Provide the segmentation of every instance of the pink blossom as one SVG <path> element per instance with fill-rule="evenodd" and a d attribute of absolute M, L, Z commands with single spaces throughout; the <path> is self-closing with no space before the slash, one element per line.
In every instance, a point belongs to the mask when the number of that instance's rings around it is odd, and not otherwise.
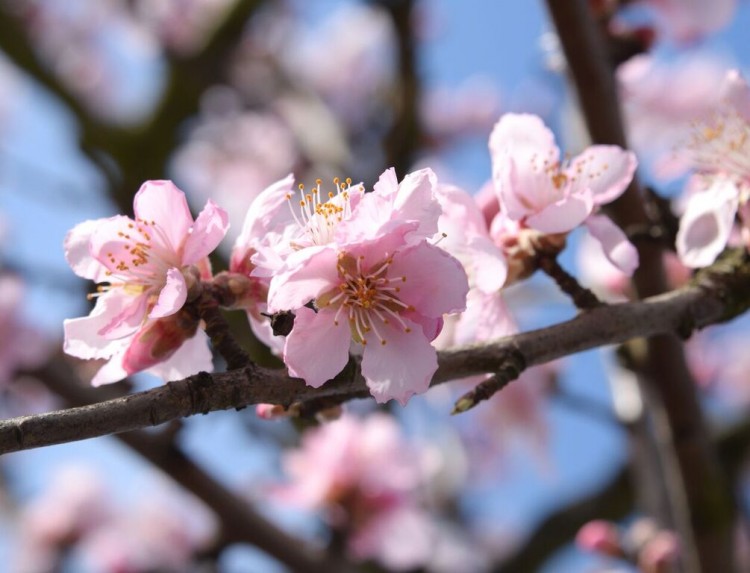
<path fill-rule="evenodd" d="M 674 153 L 688 137 L 694 121 L 704 121 L 715 112 L 721 97 L 719 86 L 726 74 L 726 63 L 720 59 L 703 55 L 685 55 L 668 61 L 659 59 L 650 54 L 639 54 L 618 67 L 617 74 L 629 142 L 639 152 L 639 156 L 645 154 L 653 158 L 655 174 L 660 177 L 669 178 L 680 175 L 689 168 L 689 162 L 680 152 Z"/>
<path fill-rule="evenodd" d="M 323 511 L 323 517 L 331 527 L 346 535 L 347 550 L 356 560 L 376 559 L 390 570 L 407 570 L 422 566 L 434 571 L 483 570 L 480 557 L 474 548 L 473 553 L 459 536 L 440 525 L 424 505 L 425 490 L 431 474 L 427 457 L 403 436 L 392 418 L 381 413 L 363 419 L 347 416 L 305 432 L 299 449 L 285 452 L 282 465 L 290 482 L 274 489 L 276 497 L 305 509 Z M 462 563 L 455 561 L 459 555 L 466 560 Z"/>
<path fill-rule="evenodd" d="M 587 522 L 578 532 L 575 541 L 577 546 L 584 551 L 599 553 L 611 556 L 618 556 L 622 554 L 622 550 L 619 530 L 615 524 L 601 520 Z"/>
<path fill-rule="evenodd" d="M 622 194 L 631 180 L 637 164 L 634 154 L 616 146 L 596 145 L 590 147 L 569 162 L 563 163 L 552 133 L 537 116 L 524 114 L 505 114 L 493 129 L 489 143 L 493 166 L 493 180 L 500 207 L 499 215 L 518 224 L 519 229 L 530 228 L 548 235 L 567 233 L 585 222 L 592 235 L 599 240 L 608 258 L 625 272 L 632 273 L 638 264 L 637 252 L 613 222 L 603 215 L 591 218 L 598 206 L 611 202 Z"/>
<path fill-rule="evenodd" d="M 743 220 L 743 233 L 746 240 L 750 235 L 747 230 L 747 204 L 750 197 L 750 111 L 750 88 L 737 71 L 728 71 L 722 90 L 722 105 L 712 117 L 697 124 L 693 130 L 685 155 L 696 175 L 691 181 L 692 186 L 705 189 L 696 191 L 689 197 L 685 211 L 681 219 L 677 240 L 677 249 L 681 259 L 687 266 L 698 267 L 712 263 L 728 242 L 734 226 L 734 220 L 738 212 Z"/>
<path fill-rule="evenodd" d="M 691 42 L 719 31 L 731 21 L 737 7 L 737 0 L 642 0 L 643 3 L 653 8 L 656 12 L 663 32 L 670 38 L 678 42 Z"/>
<path fill-rule="evenodd" d="M 318 387 L 341 371 L 345 366 L 352 341 L 360 346 L 363 353 L 362 372 L 373 395 L 379 403 L 394 398 L 405 404 L 411 395 L 426 391 L 437 366 L 436 351 L 429 343 L 440 332 L 443 314 L 463 310 L 468 289 L 466 276 L 459 262 L 439 248 L 425 242 L 409 245 L 405 236 L 410 227 L 403 227 L 374 239 L 350 244 L 344 248 L 318 247 L 298 265 L 272 279 L 269 295 L 269 312 L 295 309 L 296 316 L 293 330 L 286 339 L 284 359 L 292 376 L 303 378 L 309 386 Z M 303 306 L 312 300 L 316 311 Z"/>
<path fill-rule="evenodd" d="M 209 273 L 207 255 L 215 249 L 227 230 L 227 214 L 210 201 L 194 222 L 190 212 L 184 194 L 169 181 L 148 181 L 142 186 L 134 200 L 135 219 L 120 216 L 81 223 L 68 233 L 65 242 L 66 258 L 76 274 L 105 284 L 98 287 L 96 305 L 88 317 L 65 320 L 65 349 L 67 353 L 84 359 L 109 358 L 109 362 L 94 379 L 93 384 L 111 382 L 136 371 L 144 364 L 142 351 L 149 352 L 159 360 L 174 359 L 178 344 L 171 343 L 170 353 L 153 353 L 153 346 L 164 340 L 164 333 L 169 332 L 170 340 L 175 340 L 174 326 L 179 326 L 183 317 L 177 314 L 187 300 L 189 285 Z M 189 322 L 182 338 L 202 342 L 203 336 L 193 337 L 195 326 Z M 167 319 L 173 322 L 168 326 L 152 322 Z M 185 365 L 185 370 L 193 370 L 195 363 Z M 199 353 L 200 358 L 205 358 L 206 353 Z"/>

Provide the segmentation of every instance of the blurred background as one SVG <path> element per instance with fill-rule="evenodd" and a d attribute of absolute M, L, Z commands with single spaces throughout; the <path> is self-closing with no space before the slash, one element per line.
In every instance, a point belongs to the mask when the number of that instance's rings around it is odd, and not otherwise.
<path fill-rule="evenodd" d="M 232 227 L 213 268 L 221 271 L 252 199 L 266 186 L 292 172 L 301 183 L 349 177 L 370 187 L 385 168 L 393 166 L 399 175 L 429 165 L 443 181 L 477 193 L 492 175 L 487 136 L 503 112 L 528 112 L 542 116 L 571 156 L 588 144 L 557 38 L 541 2 L 417 0 L 69 0 L 0 0 L 0 409 L 4 417 L 35 413 L 152 387 L 163 382 L 145 375 L 97 390 L 86 386 L 97 366 L 68 360 L 61 355 L 62 320 L 88 313 L 91 288 L 70 271 L 61 248 L 66 232 L 82 220 L 132 212 L 132 197 L 145 179 L 171 178 L 186 193 L 196 213 L 209 197 L 230 212 Z M 445 385 L 382 413 L 368 400 L 347 404 L 344 420 L 305 431 L 289 420 L 260 420 L 253 410 L 212 413 L 148 432 L 133 443 L 111 437 L 5 455 L 0 466 L 0 570 L 20 572 L 284 571 L 286 567 L 222 522 L 221 510 L 201 488 L 210 482 L 297 538 L 368 562 L 371 571 L 632 571 L 633 564 L 580 551 L 572 542 L 581 525 L 596 518 L 610 519 L 629 532 L 644 526 L 625 474 L 633 456 L 629 427 L 640 415 L 638 390 L 611 350 L 598 350 L 530 371 L 491 401 L 461 416 L 448 416 L 465 383 Z M 605 19 L 621 90 L 630 140 L 641 161 L 641 176 L 662 195 L 679 198 L 685 178 L 669 160 L 684 123 L 715 105 L 724 71 L 750 63 L 750 7 L 744 2 L 713 2 L 712 17 L 674 12 L 674 2 L 630 2 L 616 13 L 594 0 L 590 7 Z M 749 390 L 745 327 L 740 323 L 707 331 L 690 341 L 691 363 L 713 422 L 740 441 L 731 461 L 744 517 L 750 517 L 746 463 Z M 536 277 L 508 291 L 507 302 L 523 330 L 573 317 L 575 309 L 546 277 Z M 575 235 L 561 258 L 563 265 L 606 296 L 627 296 L 623 281 Z M 345 465 L 359 465 L 362 475 L 346 477 L 349 496 L 317 493 L 309 475 L 342 472 Z M 244 316 L 233 319 L 237 335 L 264 364 L 273 360 L 250 336 Z M 370 483 L 361 476 L 385 467 L 398 483 Z M 178 449 L 183 462 L 167 461 L 159 452 Z M 740 519 L 737 537 L 747 541 L 747 521 Z M 371 492 L 354 500 L 357 487 Z"/>

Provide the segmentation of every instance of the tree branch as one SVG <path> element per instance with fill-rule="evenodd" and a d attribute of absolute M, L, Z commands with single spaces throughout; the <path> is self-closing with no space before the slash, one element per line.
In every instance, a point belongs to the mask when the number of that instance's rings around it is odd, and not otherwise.
<path fill-rule="evenodd" d="M 433 385 L 473 375 L 501 371 L 509 357 L 522 358 L 527 366 L 537 365 L 571 354 L 605 345 L 621 343 L 632 338 L 672 332 L 688 333 L 711 324 L 728 320 L 745 311 L 750 304 L 750 263 L 742 251 L 734 251 L 721 261 L 698 275 L 694 283 L 679 290 L 642 301 L 597 307 L 563 323 L 501 339 L 487 344 L 466 346 L 440 352 L 438 369 L 432 381 Z M 0 421 L 0 453 L 4 453 L 84 439 L 158 425 L 176 419 L 210 411 L 244 407 L 260 402 L 287 405 L 321 399 L 329 405 L 370 395 L 359 368 L 346 369 L 340 376 L 317 389 L 306 386 L 302 380 L 289 378 L 283 370 L 273 370 L 250 365 L 244 368 L 216 374 L 201 373 L 154 389 L 84 407 Z"/>

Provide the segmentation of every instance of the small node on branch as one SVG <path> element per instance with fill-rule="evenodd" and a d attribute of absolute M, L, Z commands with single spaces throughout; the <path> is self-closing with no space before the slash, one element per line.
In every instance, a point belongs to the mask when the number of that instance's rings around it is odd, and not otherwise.
<path fill-rule="evenodd" d="M 542 254 L 538 258 L 538 267 L 555 281 L 559 288 L 572 299 L 576 307 L 582 310 L 588 310 L 604 305 L 592 291 L 580 285 L 575 278 L 562 268 L 554 255 Z"/>
<path fill-rule="evenodd" d="M 474 407 L 480 402 L 488 399 L 501 390 L 511 382 L 519 377 L 526 367 L 526 361 L 523 355 L 517 350 L 512 349 L 505 358 L 502 365 L 496 374 L 479 384 L 471 391 L 465 394 L 457 400 L 451 413 L 453 415 L 465 412 Z"/>

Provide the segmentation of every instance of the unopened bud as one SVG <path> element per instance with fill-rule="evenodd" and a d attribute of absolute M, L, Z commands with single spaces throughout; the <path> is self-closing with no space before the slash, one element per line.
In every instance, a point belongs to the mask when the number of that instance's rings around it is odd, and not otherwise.
<path fill-rule="evenodd" d="M 610 522 L 602 520 L 595 520 L 587 523 L 578 531 L 575 540 L 577 546 L 583 551 L 602 554 L 610 556 L 621 556 L 623 552 L 620 543 L 620 535 L 617 526 Z"/>

